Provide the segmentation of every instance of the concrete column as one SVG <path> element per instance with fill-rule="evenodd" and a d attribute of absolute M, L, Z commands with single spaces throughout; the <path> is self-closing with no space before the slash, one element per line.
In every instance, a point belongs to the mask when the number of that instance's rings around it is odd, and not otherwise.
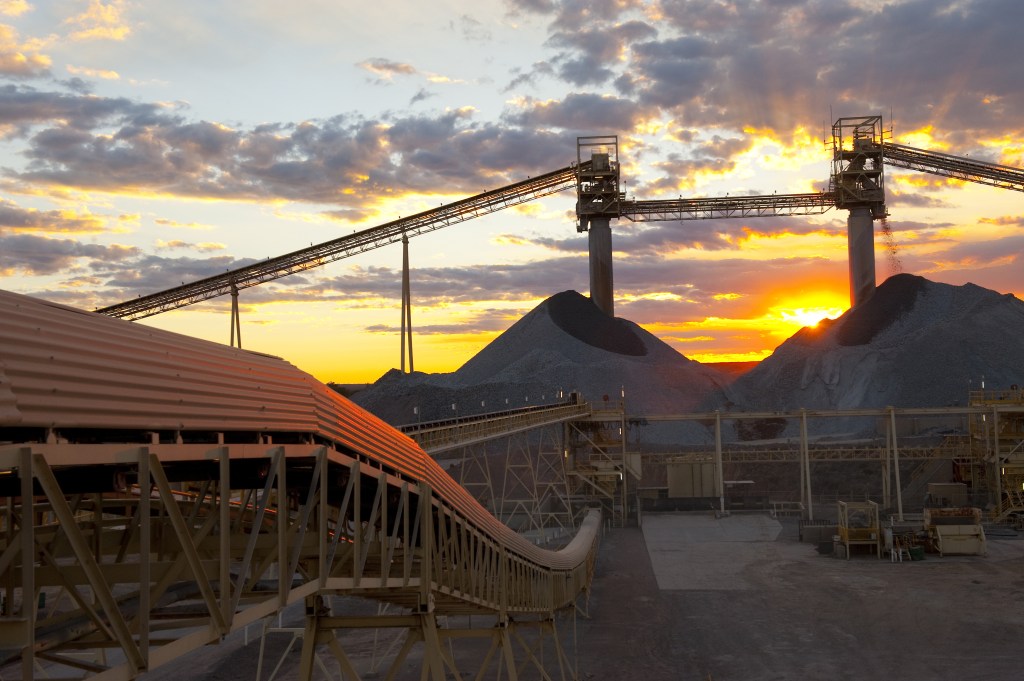
<path fill-rule="evenodd" d="M 873 221 L 871 211 L 868 207 L 858 207 L 849 209 L 848 224 L 848 252 L 851 307 L 855 307 L 864 302 L 874 293 L 876 284 Z"/>
<path fill-rule="evenodd" d="M 613 273 L 612 266 L 612 243 L 610 225 L 610 218 L 599 217 L 591 219 L 589 231 L 590 297 L 600 310 L 610 317 L 614 317 Z"/>

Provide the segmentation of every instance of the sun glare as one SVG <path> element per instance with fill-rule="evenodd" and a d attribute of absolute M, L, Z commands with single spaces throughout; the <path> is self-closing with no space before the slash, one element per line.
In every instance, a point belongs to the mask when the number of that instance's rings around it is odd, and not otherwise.
<path fill-rule="evenodd" d="M 842 310 L 838 308 L 798 308 L 790 310 L 780 310 L 780 314 L 785 322 L 795 324 L 801 327 L 816 327 L 823 319 L 832 319 L 842 314 Z"/>

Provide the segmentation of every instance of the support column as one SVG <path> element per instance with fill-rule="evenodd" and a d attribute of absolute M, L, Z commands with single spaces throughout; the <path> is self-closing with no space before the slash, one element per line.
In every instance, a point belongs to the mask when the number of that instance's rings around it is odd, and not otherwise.
<path fill-rule="evenodd" d="M 403 246 L 401 326 L 401 372 L 405 374 L 406 350 L 406 342 L 408 342 L 409 373 L 414 373 L 411 314 L 411 296 L 409 270 L 408 237 L 403 234 L 402 242 Z"/>
<path fill-rule="evenodd" d="M 898 442 L 894 408 L 889 406 L 889 412 L 890 420 L 889 425 L 891 432 L 892 457 L 895 476 L 895 481 L 897 501 L 897 513 L 898 521 L 903 522 L 904 518 L 902 498 L 902 489 L 899 459 Z"/>
<path fill-rule="evenodd" d="M 233 280 L 231 283 L 231 295 L 232 299 L 231 314 L 231 327 L 230 346 L 241 348 L 240 316 L 239 309 L 239 303 L 238 299 L 239 293 L 238 288 Z"/>
<path fill-rule="evenodd" d="M 999 413 L 996 406 L 993 404 L 993 432 L 994 436 L 993 440 L 995 468 L 995 499 L 997 514 L 1001 515 L 1004 509 L 1002 499 L 1002 479 L 1003 471 L 1001 453 L 1001 448 L 999 434 Z"/>
<path fill-rule="evenodd" d="M 590 220 L 589 235 L 590 292 L 591 299 L 600 310 L 610 317 L 614 317 L 614 304 L 612 258 L 612 242 L 609 217 L 595 217 Z"/>
<path fill-rule="evenodd" d="M 870 298 L 876 287 L 873 224 L 871 209 L 865 206 L 849 208 L 847 227 L 848 231 L 848 252 L 851 307 L 856 307 Z"/>
<path fill-rule="evenodd" d="M 715 450 L 716 482 L 716 486 L 719 498 L 720 512 L 724 515 L 725 510 L 724 497 L 724 489 L 722 451 L 721 416 L 720 411 L 716 410 L 715 415 Z"/>
<path fill-rule="evenodd" d="M 887 510 L 891 509 L 891 461 L 890 457 L 891 451 L 891 436 L 892 438 L 891 428 L 887 428 L 887 440 L 886 447 L 882 456 L 882 480 L 883 508 Z"/>
<path fill-rule="evenodd" d="M 19 642 L 23 645 L 21 651 L 22 679 L 34 679 L 35 653 L 35 631 L 37 616 L 37 593 L 35 579 L 36 572 L 35 529 L 35 517 L 34 466 L 31 448 L 27 447 L 20 451 L 21 514 L 19 524 L 20 547 L 22 564 L 22 596 L 20 610 L 21 619 L 24 624 L 23 634 Z M 9 601 L 6 607 L 8 613 L 13 613 L 14 603 Z"/>
<path fill-rule="evenodd" d="M 810 471 L 810 463 L 808 434 L 806 413 L 806 409 L 801 409 L 801 420 L 800 429 L 802 466 L 804 466 L 804 474 L 803 478 L 806 486 L 806 508 L 808 519 L 813 521 L 813 512 L 812 489 Z"/>

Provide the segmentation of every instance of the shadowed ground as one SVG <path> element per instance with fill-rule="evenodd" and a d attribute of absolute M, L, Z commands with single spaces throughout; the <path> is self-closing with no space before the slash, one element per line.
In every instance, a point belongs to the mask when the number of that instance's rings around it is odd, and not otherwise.
<path fill-rule="evenodd" d="M 817 554 L 813 544 L 799 544 L 795 522 L 782 523 L 762 515 L 736 515 L 721 519 L 704 513 L 646 515 L 643 528 L 612 529 L 604 534 L 587 618 L 560 621 L 561 639 L 578 665 L 581 679 L 639 679 L 643 681 L 786 681 L 794 679 L 898 679 L 902 681 L 1009 680 L 1020 677 L 1019 643 L 1024 624 L 1024 539 L 990 539 L 988 557 L 926 557 L 925 561 L 895 563 L 863 555 L 844 560 Z M 162 681 L 229 681 L 254 679 L 260 641 L 252 639 L 246 647 L 238 634 L 220 646 L 204 648 L 183 661 L 145 677 Z M 267 657 L 262 678 L 266 680 L 291 637 L 280 632 L 267 638 Z M 371 632 L 347 643 L 361 665 L 367 664 L 374 644 Z M 275 678 L 295 680 L 298 669 L 298 641 Z M 290 608 L 282 620 L 286 626 L 301 627 L 301 608 Z M 402 678 L 419 678 L 414 654 Z M 336 679 L 337 666 L 325 652 L 322 657 Z M 465 665 L 462 673 L 472 679 L 475 671 Z M 575 656 L 571 651 L 574 633 L 578 646 Z"/>

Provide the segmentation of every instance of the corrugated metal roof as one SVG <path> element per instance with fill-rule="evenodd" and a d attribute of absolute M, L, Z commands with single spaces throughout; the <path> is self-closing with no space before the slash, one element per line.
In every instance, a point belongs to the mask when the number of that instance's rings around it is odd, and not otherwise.
<path fill-rule="evenodd" d="M 281 358 L 218 344 L 5 291 L 0 291 L 0 427 L 74 428 L 229 432 L 242 431 L 314 433 L 425 483 L 472 522 L 527 558 L 557 569 L 571 569 L 585 560 L 590 548 L 576 541 L 558 553 L 540 549 L 495 519 L 410 438 Z M 585 536 L 593 537 L 593 528 Z"/>
<path fill-rule="evenodd" d="M 281 358 L 210 342 L 5 291 L 0 291 L 0 426 L 31 426 L 60 429 L 76 428 L 230 432 L 235 431 L 316 433 L 414 475 L 422 472 L 421 450 L 413 441 Z"/>

